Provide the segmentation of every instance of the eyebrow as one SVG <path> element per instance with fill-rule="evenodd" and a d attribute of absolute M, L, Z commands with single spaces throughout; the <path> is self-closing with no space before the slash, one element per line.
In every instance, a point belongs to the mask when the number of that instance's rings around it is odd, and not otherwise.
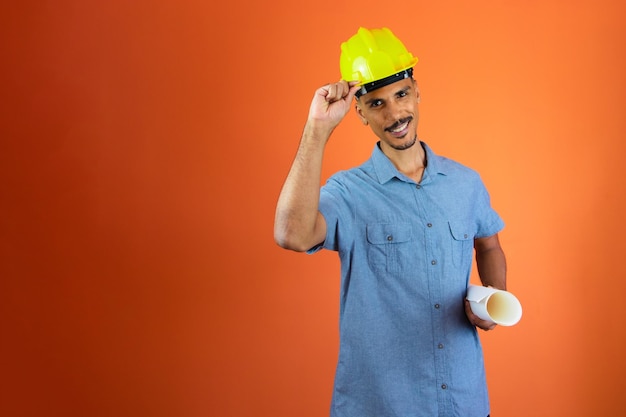
<path fill-rule="evenodd" d="M 365 101 L 365 104 L 369 104 L 368 105 L 375 101 L 382 100 L 381 98 L 375 96 Z M 408 92 L 411 88 L 411 86 L 409 85 L 395 92 L 394 95 L 396 95 L 402 92 Z"/>

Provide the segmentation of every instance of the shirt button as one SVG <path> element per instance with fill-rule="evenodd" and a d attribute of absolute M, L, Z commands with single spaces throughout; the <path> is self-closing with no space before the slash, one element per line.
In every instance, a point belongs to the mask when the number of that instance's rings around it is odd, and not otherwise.
<path fill-rule="evenodd" d="M 445 390 L 446 388 L 447 390 L 447 385 L 446 384 L 442 384 L 441 387 L 441 388 Z"/>
<path fill-rule="evenodd" d="M 427 227 L 431 228 L 432 227 L 432 223 L 427 223 Z"/>
<path fill-rule="evenodd" d="M 436 265 L 437 263 L 437 261 L 436 260 L 432 260 L 431 263 L 432 265 Z"/>
<path fill-rule="evenodd" d="M 439 343 L 438 346 L 439 349 L 443 349 L 444 345 L 441 343 Z"/>
<path fill-rule="evenodd" d="M 435 309 L 439 309 L 440 308 L 440 304 L 438 303 L 437 303 L 434 305 Z"/>
<path fill-rule="evenodd" d="M 393 242 L 393 237 L 394 236 L 391 235 L 387 236 L 387 241 L 391 242 L 392 240 Z"/>
<path fill-rule="evenodd" d="M 417 184 L 416 187 L 417 189 L 421 189 L 421 185 L 419 184 Z"/>
<path fill-rule="evenodd" d="M 469 236 L 466 234 L 464 234 L 464 238 L 467 238 Z"/>

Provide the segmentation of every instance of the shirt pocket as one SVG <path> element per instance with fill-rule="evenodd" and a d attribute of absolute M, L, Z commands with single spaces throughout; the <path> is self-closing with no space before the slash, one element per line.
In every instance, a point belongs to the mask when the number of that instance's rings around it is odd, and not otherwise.
<path fill-rule="evenodd" d="M 474 233 L 470 222 L 454 220 L 448 222 L 451 235 L 451 253 L 453 265 L 457 268 L 471 266 L 473 250 Z"/>
<path fill-rule="evenodd" d="M 375 223 L 366 225 L 366 231 L 368 246 L 368 262 L 371 268 L 377 273 L 392 273 L 396 274 L 402 272 L 409 260 L 413 235 L 412 228 L 410 223 Z"/>

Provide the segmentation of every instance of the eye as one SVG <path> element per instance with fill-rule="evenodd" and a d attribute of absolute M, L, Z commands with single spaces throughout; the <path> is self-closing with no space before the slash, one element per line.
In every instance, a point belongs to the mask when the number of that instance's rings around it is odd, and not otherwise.
<path fill-rule="evenodd" d="M 403 90 L 397 93 L 398 97 L 406 97 L 408 94 L 409 93 L 405 90 Z"/>
<path fill-rule="evenodd" d="M 376 99 L 378 100 L 372 100 L 374 101 L 370 102 L 370 107 L 377 107 L 381 105 L 382 105 L 382 100 Z"/>

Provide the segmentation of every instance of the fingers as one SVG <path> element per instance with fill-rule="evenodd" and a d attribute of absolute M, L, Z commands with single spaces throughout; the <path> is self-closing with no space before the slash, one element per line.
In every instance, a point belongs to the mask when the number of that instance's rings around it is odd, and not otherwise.
<path fill-rule="evenodd" d="M 474 325 L 479 328 L 486 331 L 493 330 L 497 325 L 497 324 L 490 321 L 486 321 L 484 320 L 478 319 Z"/>
<path fill-rule="evenodd" d="M 465 303 L 465 311 L 469 321 L 473 325 L 481 329 L 486 331 L 495 329 L 497 324 L 491 321 L 483 320 L 474 314 L 471 309 L 470 303 L 466 298 Z"/>
<path fill-rule="evenodd" d="M 355 95 L 361 88 L 361 83 L 358 81 L 352 81 L 348 83 L 349 87 L 349 92 L 348 96 L 351 101 L 352 99 Z"/>
<path fill-rule="evenodd" d="M 358 88 L 358 82 L 352 82 L 340 81 L 335 83 L 325 85 L 317 89 L 311 104 L 309 111 L 309 119 L 329 125 L 333 128 L 340 122 L 350 109 L 352 100 Z"/>
<path fill-rule="evenodd" d="M 341 99 L 345 98 L 349 89 L 345 81 L 339 81 L 341 82 L 333 83 L 328 85 L 328 92 L 326 96 L 326 100 L 330 103 L 332 103 Z"/>
<path fill-rule="evenodd" d="M 351 100 L 358 89 L 359 82 L 355 81 L 347 82 L 341 79 L 341 81 L 327 85 L 325 89 L 327 90 L 326 97 L 326 101 L 330 103 L 335 102 L 339 100 Z"/>

